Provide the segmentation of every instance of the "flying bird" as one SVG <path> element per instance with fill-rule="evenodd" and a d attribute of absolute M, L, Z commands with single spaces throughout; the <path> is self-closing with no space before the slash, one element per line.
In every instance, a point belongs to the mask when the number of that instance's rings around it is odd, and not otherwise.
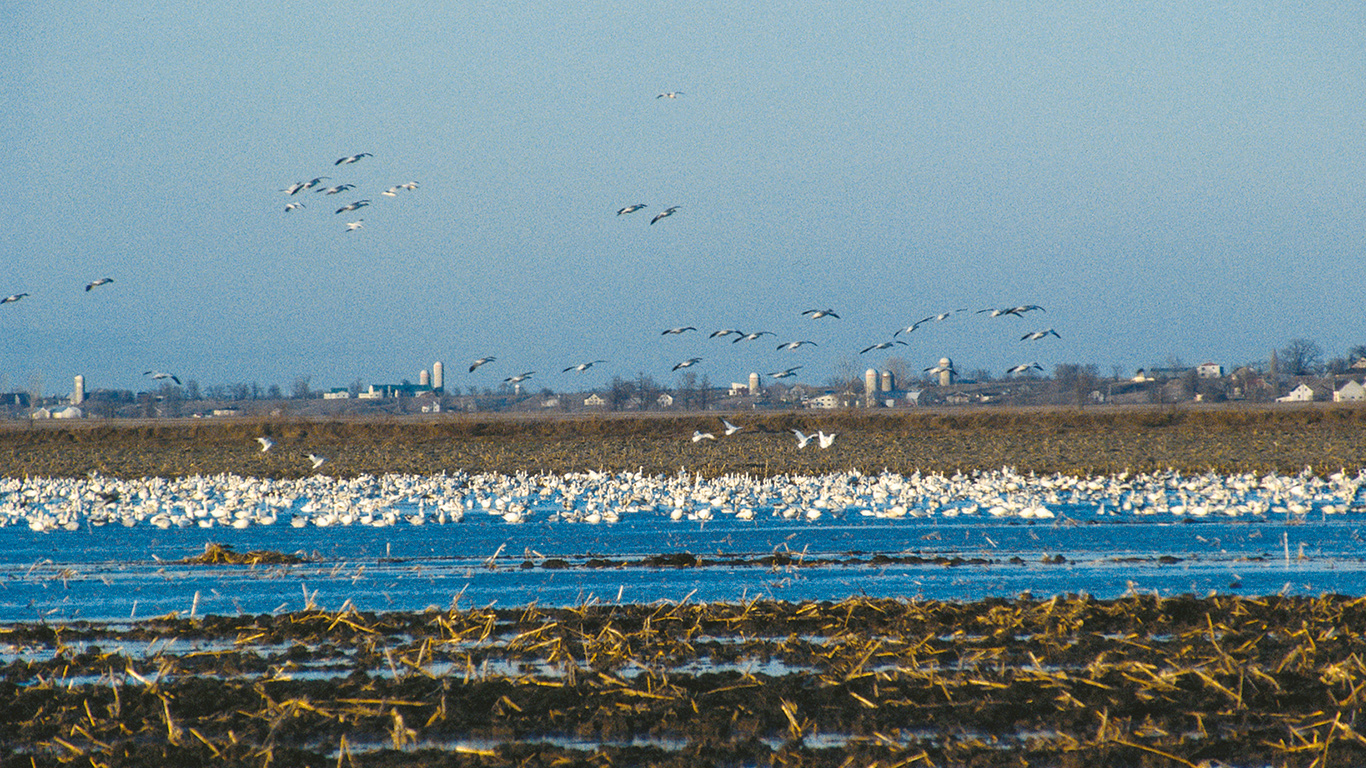
<path fill-rule="evenodd" d="M 870 351 L 887 349 L 896 345 L 909 346 L 906 342 L 897 340 L 895 341 L 883 342 L 872 345 L 861 350 L 860 354 L 866 353 Z"/>
<path fill-rule="evenodd" d="M 508 383 L 517 384 L 531 377 L 536 372 L 532 371 L 529 371 L 505 378 L 503 382 Z"/>
<path fill-rule="evenodd" d="M 746 340 L 755 340 L 764 335 L 777 335 L 772 332 L 764 331 L 756 332 L 744 334 L 733 340 L 732 343 L 735 343 Z"/>
<path fill-rule="evenodd" d="M 593 361 L 585 362 L 565 368 L 562 372 L 576 371 L 581 372 L 590 368 L 595 364 L 608 362 L 604 360 L 595 360 Z"/>
<path fill-rule="evenodd" d="M 100 278 L 89 283 L 85 287 L 85 291 L 88 292 L 95 288 L 114 282 L 114 278 L 104 277 L 105 278 Z"/>
<path fill-rule="evenodd" d="M 954 369 L 951 363 L 947 365 L 939 364 L 923 369 L 924 372 L 932 375 L 947 372 L 953 373 Z"/>
<path fill-rule="evenodd" d="M 181 381 L 174 374 L 158 371 L 150 370 L 143 373 L 144 376 L 149 376 L 154 380 L 162 380 L 169 379 L 177 385 L 181 385 Z"/>
<path fill-rule="evenodd" d="M 1043 339 L 1050 335 L 1059 338 L 1061 338 L 1057 332 L 1051 328 L 1045 330 L 1029 333 L 1021 337 L 1020 341 L 1033 341 Z"/>
<path fill-rule="evenodd" d="M 819 447 L 823 449 L 829 448 L 833 443 L 838 433 L 833 433 L 828 435 L 819 429 L 817 435 L 818 437 Z"/>
<path fill-rule="evenodd" d="M 919 326 L 925 322 L 923 319 L 907 327 L 898 330 L 894 332 L 893 337 L 898 336 L 903 333 L 911 333 L 918 329 Z"/>
<path fill-rule="evenodd" d="M 333 165 L 352 164 L 358 162 L 361 158 L 373 156 L 369 153 L 362 153 L 343 157 L 335 161 Z"/>
<path fill-rule="evenodd" d="M 680 91 L 673 91 L 671 92 L 667 92 L 661 93 L 656 96 L 656 99 L 665 98 L 674 99 L 681 95 L 685 95 L 685 93 Z"/>
<path fill-rule="evenodd" d="M 789 430 L 796 436 L 798 449 L 805 448 L 812 439 L 816 437 L 815 435 L 807 435 L 796 429 Z"/>
<path fill-rule="evenodd" d="M 804 366 L 796 366 L 785 370 L 767 374 L 772 378 L 783 378 L 795 376 L 796 371 Z"/>
<path fill-rule="evenodd" d="M 688 331 L 696 331 L 695 327 L 688 326 L 686 327 L 677 327 L 664 330 L 660 335 L 678 335 Z"/>
<path fill-rule="evenodd" d="M 10 295 L 0 300 L 0 304 L 4 304 L 17 302 L 23 298 L 30 295 L 27 293 L 19 293 Z"/>
<path fill-rule="evenodd" d="M 345 212 L 356 210 L 363 207 L 367 206 L 372 202 L 368 199 L 365 199 L 352 202 L 337 209 L 335 213 L 339 214 Z"/>
<path fill-rule="evenodd" d="M 629 214 L 647 207 L 647 204 L 632 204 L 622 208 L 617 211 L 617 215 Z"/>
<path fill-rule="evenodd" d="M 279 191 L 281 191 L 290 195 L 294 195 L 306 188 L 307 182 L 295 182 L 288 187 Z"/>
<path fill-rule="evenodd" d="M 307 457 L 312 463 L 312 468 L 317 469 L 327 461 L 326 457 L 320 456 L 313 453 L 308 453 Z"/>
<path fill-rule="evenodd" d="M 796 349 L 803 345 L 808 345 L 818 346 L 817 342 L 806 340 L 799 341 L 794 341 L 785 343 L 777 347 L 778 350 L 789 350 Z"/>
<path fill-rule="evenodd" d="M 811 309 L 800 313 L 803 315 L 811 315 L 811 319 L 817 319 L 828 316 L 838 319 L 841 317 L 830 309 Z"/>
<path fill-rule="evenodd" d="M 290 212 L 297 209 L 306 208 L 305 204 L 300 202 L 291 202 L 284 207 L 284 212 Z"/>
<path fill-rule="evenodd" d="M 652 225 L 660 220 L 673 215 L 681 206 L 672 206 L 657 214 L 651 219 L 650 224 Z"/>
<path fill-rule="evenodd" d="M 742 431 L 743 427 L 737 426 L 722 418 L 721 420 L 725 431 L 725 435 L 728 436 L 735 434 L 737 432 Z"/>
<path fill-rule="evenodd" d="M 418 189 L 419 183 L 416 181 L 410 181 L 410 182 L 399 184 L 398 187 L 402 189 L 410 191 L 414 191 Z"/>
<path fill-rule="evenodd" d="M 324 180 L 330 179 L 327 177 L 317 177 L 309 181 L 305 182 L 304 181 L 297 191 L 304 191 L 317 186 Z"/>
<path fill-rule="evenodd" d="M 257 437 L 256 440 L 262 445 L 261 452 L 267 452 L 275 445 L 274 441 L 267 437 Z"/>
<path fill-rule="evenodd" d="M 702 358 L 698 357 L 694 357 L 678 363 L 672 368 L 673 371 L 692 366 L 702 361 Z"/>
<path fill-rule="evenodd" d="M 692 436 L 691 440 L 695 443 L 705 439 L 714 440 L 716 439 L 713 433 L 704 433 L 699 430 L 695 430 Z"/>
<path fill-rule="evenodd" d="M 355 231 L 363 228 L 363 219 L 352 222 L 347 222 L 345 225 L 347 232 Z"/>
<path fill-rule="evenodd" d="M 736 329 L 720 329 L 710 334 L 708 338 L 715 338 L 728 336 L 734 334 L 743 334 L 743 331 Z"/>
<path fill-rule="evenodd" d="M 392 186 L 381 193 L 382 195 L 392 197 L 396 197 L 397 193 L 400 187 L 396 185 Z"/>
<path fill-rule="evenodd" d="M 492 356 L 487 356 L 473 361 L 469 367 L 468 371 L 472 373 L 479 367 L 488 363 L 496 361 L 497 358 Z"/>
<path fill-rule="evenodd" d="M 326 195 L 332 195 L 355 188 L 355 185 L 348 183 L 317 190 L 317 192 L 323 193 Z"/>
<path fill-rule="evenodd" d="M 990 313 L 989 317 L 993 318 L 1006 315 L 1012 315 L 1022 317 L 1025 312 L 1036 310 L 1045 311 L 1043 307 L 1036 305 L 1023 305 L 1019 306 L 1006 308 L 986 308 L 977 311 L 977 314 Z"/>
<path fill-rule="evenodd" d="M 1016 365 L 1007 370 L 1007 375 L 1024 373 L 1032 369 L 1034 370 L 1043 371 L 1043 367 L 1037 362 L 1032 362 L 1030 363 L 1024 363 Z"/>

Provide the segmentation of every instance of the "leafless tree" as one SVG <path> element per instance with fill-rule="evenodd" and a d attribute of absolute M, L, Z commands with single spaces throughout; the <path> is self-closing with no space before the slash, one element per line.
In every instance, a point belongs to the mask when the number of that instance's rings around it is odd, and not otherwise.
<path fill-rule="evenodd" d="M 1278 361 L 1281 373 L 1291 376 L 1304 376 L 1317 374 L 1322 368 L 1323 350 L 1317 343 L 1311 340 L 1301 338 L 1292 340 L 1278 352 Z"/>
<path fill-rule="evenodd" d="M 295 378 L 292 385 L 292 397 L 295 399 L 307 399 L 311 397 L 312 393 L 310 389 L 311 376 L 300 375 Z"/>
<path fill-rule="evenodd" d="M 619 376 L 614 376 L 609 385 L 608 402 L 610 410 L 621 410 L 635 395 L 635 383 Z"/>

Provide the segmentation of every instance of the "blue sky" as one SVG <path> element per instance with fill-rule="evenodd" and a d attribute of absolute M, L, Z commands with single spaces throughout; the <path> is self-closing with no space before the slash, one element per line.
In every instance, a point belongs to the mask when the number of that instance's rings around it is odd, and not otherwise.
<path fill-rule="evenodd" d="M 142 370 L 168 370 L 206 385 L 310 377 L 315 388 L 406 379 L 441 359 L 450 386 L 496 386 L 504 376 L 534 369 L 533 385 L 582 390 L 642 371 L 670 384 L 674 362 L 702 356 L 694 370 L 718 384 L 800 364 L 807 383 L 896 356 L 918 369 L 948 355 L 963 369 L 1077 362 L 1130 370 L 1175 359 L 1232 365 L 1261 360 L 1294 337 L 1315 339 L 1331 358 L 1366 340 L 1362 177 L 1366 177 L 1366 11 L 1359 3 L 769 3 L 695 2 L 202 4 L 184 9 L 117 1 L 0 5 L 0 138 L 4 138 L 0 294 L 31 294 L 0 309 L 0 385 L 64 392 L 77 372 L 94 388 L 148 388 Z M 858 351 L 927 315 L 963 308 L 970 311 L 919 329 L 883 357 Z M 357 189 L 333 196 L 279 191 L 316 175 Z M 776 334 L 736 345 L 705 335 L 724 326 Z M 975 309 L 1038 303 L 1047 313 L 988 319 Z M 1021 343 L 1021 334 L 1052 327 L 1062 337 Z M 560 369 L 593 358 L 609 361 L 577 375 Z M 842 319 L 809 320 L 802 310 L 829 307 Z M 800 338 L 820 345 L 779 353 L 777 343 Z M 467 375 L 467 362 L 487 354 L 499 361 Z M 332 213 L 355 198 L 374 201 L 355 213 Z M 700 332 L 661 338 L 660 330 L 683 324 Z M 386 198 L 381 191 L 412 180 L 420 186 Z M 361 151 L 373 156 L 341 167 L 334 160 Z M 106 275 L 116 282 L 85 293 L 84 284 Z M 678 213 L 651 226 L 650 217 L 673 204 Z M 620 217 L 617 208 L 641 201 L 649 208 Z"/>

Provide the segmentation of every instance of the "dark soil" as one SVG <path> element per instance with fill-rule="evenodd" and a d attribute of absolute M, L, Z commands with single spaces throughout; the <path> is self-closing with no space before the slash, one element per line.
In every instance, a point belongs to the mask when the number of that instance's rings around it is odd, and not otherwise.
<path fill-rule="evenodd" d="M 0 627 L 10 661 L 0 669 L 0 765 L 512 766 L 698 765 L 1211 766 L 1366 765 L 1366 741 L 1357 731 L 1366 679 L 1366 599 L 1134 596 L 1107 602 L 1080 597 L 949 603 L 859 599 L 836 603 L 671 604 L 379 614 L 350 611 L 191 619 L 161 618 L 128 625 L 20 624 Z"/>
<path fill-rule="evenodd" d="M 820 474 L 849 471 L 950 472 L 1011 466 L 1022 472 L 1092 474 L 1158 470 L 1299 473 L 1307 466 L 1322 474 L 1366 467 L 1366 407 L 1316 405 L 1311 407 L 1099 410 L 985 410 L 890 412 L 843 411 L 724 414 L 745 430 L 728 438 L 692 443 L 694 429 L 715 430 L 721 414 L 556 417 L 450 416 L 429 419 L 352 421 L 250 420 L 140 422 L 24 423 L 0 426 L 0 476 L 84 476 L 92 472 L 127 478 L 226 473 L 260 477 L 296 477 L 315 473 L 305 454 L 313 452 L 329 458 L 319 472 L 347 478 L 360 474 L 465 472 L 554 473 L 595 470 L 675 474 L 681 467 L 708 477 L 740 472 L 763 477 L 785 473 Z M 832 448 L 797 450 L 790 429 L 839 433 Z M 263 453 L 255 437 L 272 437 L 276 447 Z"/>

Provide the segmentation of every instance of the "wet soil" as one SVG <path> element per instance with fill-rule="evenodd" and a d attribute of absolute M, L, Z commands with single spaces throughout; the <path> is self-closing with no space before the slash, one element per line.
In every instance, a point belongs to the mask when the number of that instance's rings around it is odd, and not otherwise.
<path fill-rule="evenodd" d="M 659 765 L 1256 766 L 1360 765 L 1366 762 L 1366 743 L 1356 722 L 1366 688 L 1366 600 L 1337 597 L 1196 598 L 1135 595 L 1106 602 L 1081 596 L 960 603 L 860 599 L 834 603 L 592 605 L 569 608 L 478 609 L 377 614 L 352 610 L 194 619 L 167 617 L 125 624 L 13 624 L 0 627 L 0 765 L 543 766 Z"/>
<path fill-rule="evenodd" d="M 320 472 L 340 477 L 383 473 L 498 472 L 562 473 L 595 470 L 672 474 L 682 469 L 709 477 L 738 472 L 761 476 L 842 472 L 956 472 L 1012 466 L 1022 472 L 1092 474 L 1158 470 L 1298 473 L 1308 465 L 1321 474 L 1366 467 L 1366 408 L 1323 404 L 1300 408 L 1251 406 L 1204 409 L 918 411 L 913 413 L 805 412 L 725 414 L 745 431 L 716 441 L 691 442 L 693 430 L 716 431 L 721 414 L 545 417 L 445 415 L 439 418 L 341 421 L 270 420 L 44 423 L 0 424 L 0 476 L 84 476 L 92 472 L 127 478 L 227 473 L 259 477 L 295 477 L 315 474 L 308 452 L 328 457 Z M 790 430 L 835 432 L 839 435 L 832 448 L 797 450 Z M 262 453 L 256 437 L 273 438 L 276 447 Z"/>

